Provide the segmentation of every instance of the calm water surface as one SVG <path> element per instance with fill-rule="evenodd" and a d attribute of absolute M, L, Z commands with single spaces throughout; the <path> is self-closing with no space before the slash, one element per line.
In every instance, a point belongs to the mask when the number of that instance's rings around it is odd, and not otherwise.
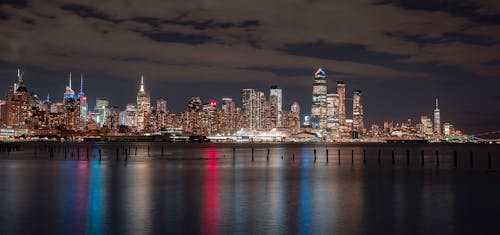
<path fill-rule="evenodd" d="M 21 151 L 0 154 L 0 234 L 334 234 L 500 234 L 500 147 L 492 145 L 451 145 L 411 144 L 387 145 L 367 144 L 363 145 L 283 144 L 257 145 L 145 143 L 97 143 L 63 144 L 26 143 L 21 145 Z M 488 170 L 488 151 L 492 158 L 492 169 Z M 457 151 L 457 168 L 454 167 L 453 152 Z M 54 159 L 49 159 L 50 148 L 54 148 Z M 421 164 L 421 150 L 424 150 L 424 165 Z M 436 151 L 439 151 L 439 167 L 437 166 Z M 394 164 L 392 164 L 392 150 L 394 150 Z M 470 155 L 471 151 L 473 161 L 471 169 Z M 252 162 L 252 146 L 255 150 Z M 377 157 L 380 149 L 380 165 Z M 125 162 L 125 150 L 129 153 Z M 366 163 L 362 157 L 365 150 Z"/>

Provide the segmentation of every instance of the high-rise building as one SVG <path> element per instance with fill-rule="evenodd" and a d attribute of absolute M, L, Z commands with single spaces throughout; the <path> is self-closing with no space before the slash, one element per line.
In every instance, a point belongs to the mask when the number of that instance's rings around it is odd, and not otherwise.
<path fill-rule="evenodd" d="M 261 129 L 265 127 L 266 113 L 268 113 L 269 108 L 269 104 L 266 100 L 265 93 L 260 91 L 256 91 L 253 89 L 243 89 L 242 96 L 243 105 L 242 109 L 243 115 L 243 127 L 252 130 Z"/>
<path fill-rule="evenodd" d="M 237 120 L 235 103 L 232 98 L 222 98 L 221 105 L 222 119 L 221 132 L 226 135 L 230 135 L 234 134 L 237 130 Z"/>
<path fill-rule="evenodd" d="M 361 94 L 362 94 L 360 90 L 356 90 L 354 91 L 353 100 L 353 131 L 360 133 L 364 133 L 364 129 L 363 110 L 363 106 L 361 100 Z"/>
<path fill-rule="evenodd" d="M 18 80 L 15 84 L 13 90 L 10 90 L 6 97 L 6 102 L 5 106 L 6 108 L 5 123 L 10 126 L 24 127 L 26 123 L 25 121 L 31 116 L 31 104 L 30 95 L 24 83 L 23 74 L 19 68 L 17 75 Z"/>
<path fill-rule="evenodd" d="M 341 126 L 345 125 L 346 117 L 346 111 L 345 109 L 346 105 L 345 98 L 346 100 L 345 89 L 345 85 L 344 81 L 338 81 L 337 84 L 337 93 L 339 97 L 339 108 L 338 110 L 339 122 Z"/>
<path fill-rule="evenodd" d="M 290 111 L 288 117 L 288 128 L 289 128 L 291 133 L 294 134 L 299 133 L 300 131 L 300 107 L 298 103 L 299 102 L 294 102 L 291 106 Z"/>
<path fill-rule="evenodd" d="M 435 103 L 436 101 L 434 112 L 434 132 L 438 137 L 441 136 L 441 129 L 440 114 L 440 110 L 438 105 L 438 101 L 437 97 Z"/>
<path fill-rule="evenodd" d="M 80 108 L 81 110 L 80 103 L 80 99 L 76 96 L 74 91 L 72 89 L 71 72 L 69 75 L 69 82 L 67 86 L 65 91 L 63 100 L 64 108 L 64 128 L 67 130 L 71 130 L 75 131 L 81 129 L 81 125 L 80 121 L 81 119 Z"/>
<path fill-rule="evenodd" d="M 253 89 L 243 89 L 242 94 L 242 112 L 243 124 L 243 128 L 252 129 L 253 129 L 253 125 L 255 117 L 254 118 L 255 111 L 254 113 L 254 108 L 255 90 Z"/>
<path fill-rule="evenodd" d="M 326 76 L 326 72 L 320 67 L 315 74 L 312 95 L 312 102 L 310 120 L 312 128 L 317 130 L 322 133 L 326 127 L 326 120 L 327 104 L 326 99 L 327 91 Z"/>
<path fill-rule="evenodd" d="M 329 93 L 326 98 L 327 102 L 327 130 L 329 131 L 333 138 L 338 138 L 340 137 L 339 122 L 339 118 L 338 114 L 339 108 L 339 96 L 340 95 L 336 94 Z"/>
<path fill-rule="evenodd" d="M 108 98 L 104 97 L 97 97 L 96 100 L 96 104 L 94 109 L 95 113 L 94 116 L 95 120 L 94 120 L 96 124 L 100 127 L 106 126 L 110 125 L 107 122 L 108 118 L 110 115 L 110 103 Z"/>
<path fill-rule="evenodd" d="M 158 98 L 156 102 L 156 129 L 159 130 L 163 130 L 165 127 L 166 129 L 167 113 L 168 115 L 167 108 L 167 100 L 163 98 Z"/>
<path fill-rule="evenodd" d="M 191 111 L 197 112 L 201 110 L 202 102 L 200 97 L 193 97 L 189 99 L 188 104 L 188 110 Z"/>
<path fill-rule="evenodd" d="M 142 132 L 149 130 L 150 126 L 151 108 L 151 103 L 149 94 L 145 90 L 144 83 L 144 79 L 142 75 L 141 76 L 141 82 L 139 91 L 137 97 L 136 123 L 137 131 Z"/>
<path fill-rule="evenodd" d="M 269 119 L 270 117 L 271 127 L 274 128 L 281 127 L 282 125 L 282 89 L 275 85 L 272 85 L 270 89 L 270 94 L 269 98 L 270 106 L 270 112 Z"/>
<path fill-rule="evenodd" d="M 430 118 L 427 117 L 429 116 L 421 116 L 420 131 L 422 135 L 431 136 L 433 135 L 433 124 Z"/>
<path fill-rule="evenodd" d="M 1 126 L 5 123 L 6 111 L 6 104 L 5 100 L 0 100 L 0 126 Z"/>
<path fill-rule="evenodd" d="M 80 91 L 78 94 L 78 99 L 80 99 L 80 109 L 81 121 L 82 125 L 81 128 L 83 129 L 85 125 L 85 121 L 86 123 L 88 120 L 88 106 L 87 97 L 84 92 L 83 79 L 83 72 L 81 75 L 80 87 Z"/>
<path fill-rule="evenodd" d="M 132 128 L 135 128 L 136 124 L 135 125 L 136 108 L 136 104 L 130 103 L 126 105 L 126 109 L 120 113 L 120 125 L 125 126 Z"/>

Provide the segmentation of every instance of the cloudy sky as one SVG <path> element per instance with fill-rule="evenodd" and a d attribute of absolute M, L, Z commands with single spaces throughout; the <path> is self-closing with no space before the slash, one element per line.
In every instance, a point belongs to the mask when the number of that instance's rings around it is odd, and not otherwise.
<path fill-rule="evenodd" d="M 328 74 L 329 92 L 335 92 L 335 81 L 345 80 L 349 97 L 354 89 L 362 90 L 365 109 L 366 125 L 384 120 L 402 121 L 411 118 L 416 121 L 422 115 L 432 116 L 435 98 L 440 98 L 442 122 L 449 122 L 471 134 L 500 129 L 500 1 L 492 0 L 271 0 L 127 1 L 19 1 L 1 0 L 0 8 L 0 93 L 5 94 L 14 81 L 18 65 L 25 71 L 24 77 L 29 89 L 44 97 L 50 93 L 53 101 L 62 99 L 69 71 L 73 73 L 75 86 L 79 86 L 79 74 L 84 73 L 86 93 L 92 101 L 101 96 L 108 97 L 114 104 L 123 108 L 126 103 L 134 102 L 141 73 L 153 98 L 166 97 L 170 111 L 178 112 L 185 109 L 188 97 L 201 96 L 204 101 L 229 96 L 241 104 L 241 89 L 252 88 L 268 91 L 270 85 L 276 84 L 283 88 L 285 109 L 298 100 L 305 115 L 310 109 L 313 74 L 318 67 L 324 67 Z M 353 105 L 349 100 L 347 110 Z"/>

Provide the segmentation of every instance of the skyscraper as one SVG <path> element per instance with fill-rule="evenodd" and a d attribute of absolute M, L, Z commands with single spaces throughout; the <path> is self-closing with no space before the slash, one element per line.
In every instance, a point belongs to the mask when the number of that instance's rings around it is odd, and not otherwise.
<path fill-rule="evenodd" d="M 339 122 L 341 126 L 345 125 L 346 116 L 345 103 L 345 97 L 346 99 L 345 92 L 345 85 L 344 81 L 338 81 L 337 84 L 337 93 L 339 97 L 339 111 L 338 109 Z"/>
<path fill-rule="evenodd" d="M 311 118 L 311 122 L 312 128 L 317 130 L 322 131 L 326 128 L 326 110 L 327 112 L 326 101 L 327 88 L 326 79 L 326 72 L 320 67 L 315 74 L 312 95 Z"/>
<path fill-rule="evenodd" d="M 337 138 L 340 137 L 339 122 L 339 118 L 338 114 L 339 110 L 339 95 L 330 93 L 331 94 L 327 94 L 327 129 L 333 137 L 333 138 Z"/>
<path fill-rule="evenodd" d="M 364 129 L 363 110 L 363 106 L 361 100 L 361 94 L 362 94 L 360 90 L 356 90 L 354 91 L 353 100 L 353 131 L 360 133 L 364 133 Z"/>
<path fill-rule="evenodd" d="M 435 102 L 434 117 L 434 132 L 438 137 L 441 136 L 441 132 L 440 115 L 440 110 L 438 106 L 438 100 L 437 97 Z"/>
<path fill-rule="evenodd" d="M 25 122 L 31 115 L 31 109 L 30 96 L 24 82 L 23 78 L 23 74 L 19 68 L 17 75 L 18 81 L 14 85 L 14 89 L 10 90 L 6 98 L 6 102 L 5 107 L 6 108 L 5 123 L 10 126 L 14 126 L 21 127 L 25 126 Z"/>
<path fill-rule="evenodd" d="M 141 132 L 146 131 L 148 130 L 150 125 L 151 109 L 151 103 L 149 94 L 145 90 L 144 83 L 144 79 L 142 75 L 141 76 L 141 82 L 139 91 L 137 97 L 136 123 L 137 131 Z"/>
<path fill-rule="evenodd" d="M 229 135 L 234 134 L 234 133 L 237 129 L 236 122 L 237 124 L 236 116 L 236 112 L 235 103 L 232 98 L 222 98 L 221 106 L 222 116 L 222 122 L 221 129 L 223 134 Z"/>
<path fill-rule="evenodd" d="M 96 124 L 100 127 L 102 127 L 106 125 L 110 125 L 107 122 L 108 118 L 110 115 L 110 103 L 107 97 L 97 97 L 96 100 L 96 104 L 94 110 L 96 112 L 95 119 Z"/>
<path fill-rule="evenodd" d="M 88 105 L 87 98 L 84 92 L 83 79 L 83 72 L 81 75 L 80 87 L 80 91 L 78 94 L 78 99 L 80 99 L 80 112 L 82 127 L 81 125 L 82 129 L 83 129 L 85 125 L 85 122 L 88 121 Z"/>
<path fill-rule="evenodd" d="M 76 96 L 75 97 L 75 93 L 72 89 L 72 86 L 71 73 L 69 75 L 69 82 L 67 86 L 65 91 L 63 100 L 64 108 L 64 125 L 66 130 L 72 130 L 76 131 L 76 130 L 80 129 L 81 125 L 80 123 L 81 117 L 80 111 L 81 111 L 80 103 L 80 99 Z"/>
<path fill-rule="evenodd" d="M 272 128 L 282 127 L 282 89 L 275 85 L 272 85 L 270 89 L 270 94 L 269 98 L 270 104 L 270 116 Z"/>
<path fill-rule="evenodd" d="M 288 116 L 288 128 L 289 128 L 291 133 L 294 134 L 300 132 L 300 107 L 298 103 L 299 102 L 294 102 L 291 106 L 289 115 Z"/>
<path fill-rule="evenodd" d="M 253 89 L 243 89 L 242 94 L 242 110 L 243 124 L 243 128 L 251 129 L 253 128 L 254 118 L 254 108 L 255 90 Z"/>

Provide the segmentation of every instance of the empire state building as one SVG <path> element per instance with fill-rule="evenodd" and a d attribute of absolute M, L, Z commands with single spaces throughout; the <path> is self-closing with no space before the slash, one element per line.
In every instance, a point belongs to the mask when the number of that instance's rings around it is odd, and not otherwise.
<path fill-rule="evenodd" d="M 137 131 L 140 132 L 144 132 L 148 130 L 150 125 L 151 107 L 150 95 L 145 91 L 144 84 L 144 80 L 142 74 L 141 77 L 141 82 L 140 89 L 137 96 L 137 102 L 136 121 Z"/>

